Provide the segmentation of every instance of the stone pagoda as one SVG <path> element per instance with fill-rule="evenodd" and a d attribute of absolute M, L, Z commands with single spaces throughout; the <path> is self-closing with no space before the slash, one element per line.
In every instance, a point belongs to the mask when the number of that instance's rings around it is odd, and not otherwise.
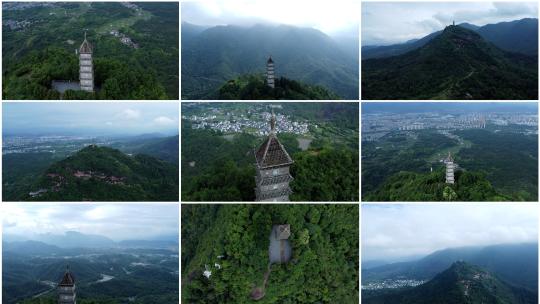
<path fill-rule="evenodd" d="M 91 44 L 87 40 L 85 31 L 85 37 L 79 49 L 80 80 L 80 86 L 81 90 L 90 92 L 94 92 L 94 84 L 93 69 L 92 54 L 93 52 Z"/>
<path fill-rule="evenodd" d="M 58 285 L 58 304 L 76 304 L 75 280 L 72 275 L 68 266 L 64 275 L 61 281 Z"/>
<path fill-rule="evenodd" d="M 450 152 L 449 152 L 448 156 L 445 160 L 444 162 L 446 166 L 446 183 L 449 184 L 454 184 L 454 173 L 456 166 Z"/>
<path fill-rule="evenodd" d="M 290 167 L 294 162 L 276 136 L 276 119 L 273 111 L 270 121 L 271 130 L 268 137 L 255 153 L 256 163 L 256 201 L 289 201 L 289 197 L 291 190 L 288 183 L 293 179 L 290 173 Z"/>
<path fill-rule="evenodd" d="M 275 88 L 275 82 L 274 67 L 274 63 L 271 57 L 271 55 L 267 61 L 266 68 L 266 75 L 267 85 L 272 88 Z"/>

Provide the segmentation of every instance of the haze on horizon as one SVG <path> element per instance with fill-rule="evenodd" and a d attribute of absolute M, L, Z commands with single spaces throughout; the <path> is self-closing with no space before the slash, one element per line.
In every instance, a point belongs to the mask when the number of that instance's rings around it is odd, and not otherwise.
<path fill-rule="evenodd" d="M 273 24 L 283 24 L 301 27 L 311 27 L 319 30 L 331 36 L 346 33 L 358 33 L 360 10 L 360 1 L 350 0 L 321 1 L 299 0 L 295 1 L 277 0 L 271 2 L 260 0 L 209 0 L 205 1 L 181 2 L 182 21 L 198 25 L 206 26 L 229 25 L 251 26 L 258 23 Z"/>
<path fill-rule="evenodd" d="M 494 112 L 521 112 L 534 114 L 538 113 L 538 102 L 362 102 L 362 114 L 370 114 L 378 112 L 399 113 L 421 113 L 430 112 L 449 113 Z"/>
<path fill-rule="evenodd" d="M 446 205 L 433 205 L 415 204 L 411 205 L 383 204 L 379 205 L 362 205 L 362 257 L 364 261 L 377 260 L 392 262 L 403 260 L 410 257 L 425 256 L 439 250 L 450 248 L 469 246 L 483 246 L 509 243 L 538 243 L 538 205 L 464 205 L 460 204 Z"/>
<path fill-rule="evenodd" d="M 161 133 L 165 135 L 178 135 L 179 103 L 145 103 L 129 102 L 107 103 L 103 102 L 35 103 L 29 103 L 2 103 L 3 129 L 4 135 L 22 134 L 35 135 L 49 134 L 62 135 L 92 135 L 96 136 L 119 135 L 136 135 L 152 133 Z"/>
<path fill-rule="evenodd" d="M 163 237 L 177 236 L 179 223 L 178 204 L 64 204 L 60 205 L 48 203 L 25 203 L 23 204 L 4 204 L 2 209 L 3 215 L 3 237 L 9 236 L 34 240 L 45 234 L 62 235 L 69 231 L 74 231 L 85 234 L 105 236 L 115 241 L 130 240 L 148 240 L 159 239 Z"/>
<path fill-rule="evenodd" d="M 478 26 L 527 18 L 538 18 L 538 2 L 533 2 L 362 2 L 362 46 L 377 45 L 387 45 L 401 43 L 414 39 L 418 39 L 436 31 L 443 30 L 445 26 L 451 25 L 454 20 L 456 24 L 469 23 Z"/>

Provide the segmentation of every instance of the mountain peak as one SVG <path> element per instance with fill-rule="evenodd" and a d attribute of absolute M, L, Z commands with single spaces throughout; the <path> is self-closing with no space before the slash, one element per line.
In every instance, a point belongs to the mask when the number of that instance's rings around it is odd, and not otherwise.
<path fill-rule="evenodd" d="M 450 42 L 456 46 L 461 47 L 472 45 L 483 44 L 487 44 L 481 36 L 475 32 L 459 25 L 450 25 L 445 28 L 440 36 L 435 39 L 434 38 L 434 42 L 438 40 L 445 40 Z"/>

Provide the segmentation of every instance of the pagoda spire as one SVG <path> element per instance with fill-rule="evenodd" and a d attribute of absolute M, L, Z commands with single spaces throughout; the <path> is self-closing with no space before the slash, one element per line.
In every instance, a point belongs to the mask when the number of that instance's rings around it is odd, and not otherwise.
<path fill-rule="evenodd" d="M 270 125 L 271 129 L 270 132 L 271 134 L 275 134 L 276 120 L 273 108 L 272 111 L 272 113 L 270 121 Z"/>

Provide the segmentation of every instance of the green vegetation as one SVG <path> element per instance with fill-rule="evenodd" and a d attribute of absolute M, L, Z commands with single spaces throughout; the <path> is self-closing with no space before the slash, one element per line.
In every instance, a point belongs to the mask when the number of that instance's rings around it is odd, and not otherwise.
<path fill-rule="evenodd" d="M 94 49 L 94 66 L 95 84 L 98 89 L 95 93 L 67 90 L 61 98 L 66 99 L 178 99 L 178 3 L 137 3 L 142 9 L 137 11 L 125 7 L 119 3 L 95 3 L 59 3 L 49 7 L 37 7 L 21 10 L 3 10 L 3 19 L 31 21 L 31 24 L 23 29 L 11 30 L 7 26 L 3 26 L 3 99 L 60 99 L 60 94 L 52 88 L 52 80 L 78 81 L 78 58 L 74 51 L 82 41 L 84 31 L 88 29 L 88 38 Z M 130 37 L 140 48 L 135 48 L 122 44 L 119 39 L 108 32 L 113 28 Z"/>
<path fill-rule="evenodd" d="M 382 99 L 398 100 L 403 99 L 444 99 L 448 100 L 463 99 L 517 100 L 534 100 L 538 98 L 538 58 L 506 52 L 485 41 L 479 34 L 459 26 L 449 26 L 439 35 L 420 48 L 398 56 L 378 59 L 367 59 L 362 62 L 362 98 L 375 100 Z"/>
<path fill-rule="evenodd" d="M 509 196 L 514 200 L 523 201 L 538 201 L 538 137 L 536 134 L 527 136 L 519 134 L 512 129 L 520 129 L 518 126 L 512 126 L 511 129 L 503 130 L 499 132 L 491 132 L 483 130 L 478 130 L 458 131 L 456 134 L 474 143 L 470 148 L 461 150 L 458 156 L 459 165 L 470 170 L 485 172 L 486 178 L 501 192 Z"/>
<path fill-rule="evenodd" d="M 290 169 L 294 180 L 290 183 L 293 193 L 290 199 L 297 201 L 358 201 L 358 118 L 357 105 L 352 103 L 338 104 L 308 103 L 296 104 L 283 102 L 284 112 L 308 119 L 319 126 L 308 135 L 312 141 L 304 152 L 299 146 L 299 135 L 287 133 L 279 133 L 278 138 L 295 162 Z M 193 129 L 190 121 L 182 120 L 182 201 L 253 201 L 255 197 L 255 171 L 253 150 L 262 143 L 263 138 L 246 133 L 224 134 L 220 131 Z M 184 115 L 199 113 L 198 109 L 184 112 Z M 228 110 L 234 111 L 234 105 L 222 105 Z M 247 105 L 238 105 L 239 108 Z"/>
<path fill-rule="evenodd" d="M 113 249 L 109 248 L 104 250 L 88 249 L 64 249 L 61 256 L 50 255 L 39 253 L 30 256 L 23 252 L 4 252 L 3 268 L 10 273 L 3 272 L 3 302 L 9 304 L 58 304 L 58 298 L 56 289 L 38 281 L 59 282 L 68 262 L 76 281 L 77 303 L 92 304 L 116 304 L 129 302 L 136 304 L 149 304 L 178 303 L 179 298 L 178 253 L 166 250 L 148 249 Z M 102 278 L 101 274 L 106 274 L 113 277 L 110 281 L 98 282 Z M 143 262 L 146 266 L 136 265 Z"/>
<path fill-rule="evenodd" d="M 229 81 L 220 88 L 216 99 L 221 100 L 332 100 L 339 99 L 339 97 L 320 86 L 309 86 L 296 81 L 281 77 L 275 80 L 275 88 L 271 88 L 267 85 L 265 80 L 262 76 L 254 75 L 244 75 Z"/>
<path fill-rule="evenodd" d="M 368 201 L 485 201 L 536 201 L 538 197 L 537 148 L 538 139 L 536 135 L 522 135 L 523 128 L 519 126 L 501 127 L 498 131 L 487 129 L 471 129 L 452 132 L 463 139 L 463 144 L 436 132 L 428 130 L 404 133 L 391 133 L 375 142 L 364 142 L 362 146 L 362 186 L 363 200 Z M 449 150 L 453 151 L 455 160 L 461 169 L 456 172 L 456 185 L 445 186 L 444 165 L 439 162 Z"/>
<path fill-rule="evenodd" d="M 257 25 L 246 27 L 233 25 L 204 28 L 183 22 L 182 27 L 182 99 L 211 99 L 225 82 L 245 74 L 261 74 L 265 72 L 266 62 L 270 53 L 274 61 L 277 77 L 285 77 L 312 86 L 323 86 L 343 99 L 357 100 L 359 83 L 358 74 L 358 52 L 349 47 L 342 47 L 331 38 L 318 30 L 284 25 Z"/>
<path fill-rule="evenodd" d="M 185 205 L 182 210 L 182 270 L 182 301 L 190 303 L 253 303 L 249 296 L 254 286 L 261 286 L 269 261 L 268 252 L 269 236 L 273 225 L 287 223 L 291 225 L 292 260 L 288 264 L 272 264 L 265 296 L 259 303 L 358 303 L 358 269 L 359 265 L 358 238 L 358 205 L 250 205 L 226 205 Z M 213 270 L 209 280 L 202 275 L 206 264 Z M 220 270 L 214 267 L 215 262 L 220 265 Z"/>
<path fill-rule="evenodd" d="M 465 171 L 457 171 L 455 174 L 455 185 L 447 185 L 445 182 L 445 170 L 441 169 L 435 172 L 422 174 L 409 172 L 400 172 L 390 177 L 376 192 L 365 195 L 364 201 L 496 201 L 511 200 L 511 198 L 500 194 L 496 191 L 482 173 Z"/>
<path fill-rule="evenodd" d="M 131 157 L 117 150 L 105 147 L 99 147 L 91 145 L 71 156 L 50 166 L 34 185 L 34 191 L 43 189 L 47 191 L 35 197 L 26 196 L 25 200 L 56 201 L 82 201 L 87 200 L 96 201 L 178 201 L 178 166 L 140 153 Z"/>
<path fill-rule="evenodd" d="M 374 304 L 431 304 L 435 303 L 442 304 L 464 303 L 477 304 L 485 303 L 508 304 L 532 304 L 538 302 L 538 294 L 526 289 L 515 287 L 501 280 L 495 275 L 482 269 L 482 268 L 463 262 L 455 262 L 450 268 L 442 272 L 430 281 L 417 287 L 400 290 L 389 290 L 378 292 L 383 294 L 372 296 L 368 293 L 362 293 L 362 299 L 363 303 Z"/>

